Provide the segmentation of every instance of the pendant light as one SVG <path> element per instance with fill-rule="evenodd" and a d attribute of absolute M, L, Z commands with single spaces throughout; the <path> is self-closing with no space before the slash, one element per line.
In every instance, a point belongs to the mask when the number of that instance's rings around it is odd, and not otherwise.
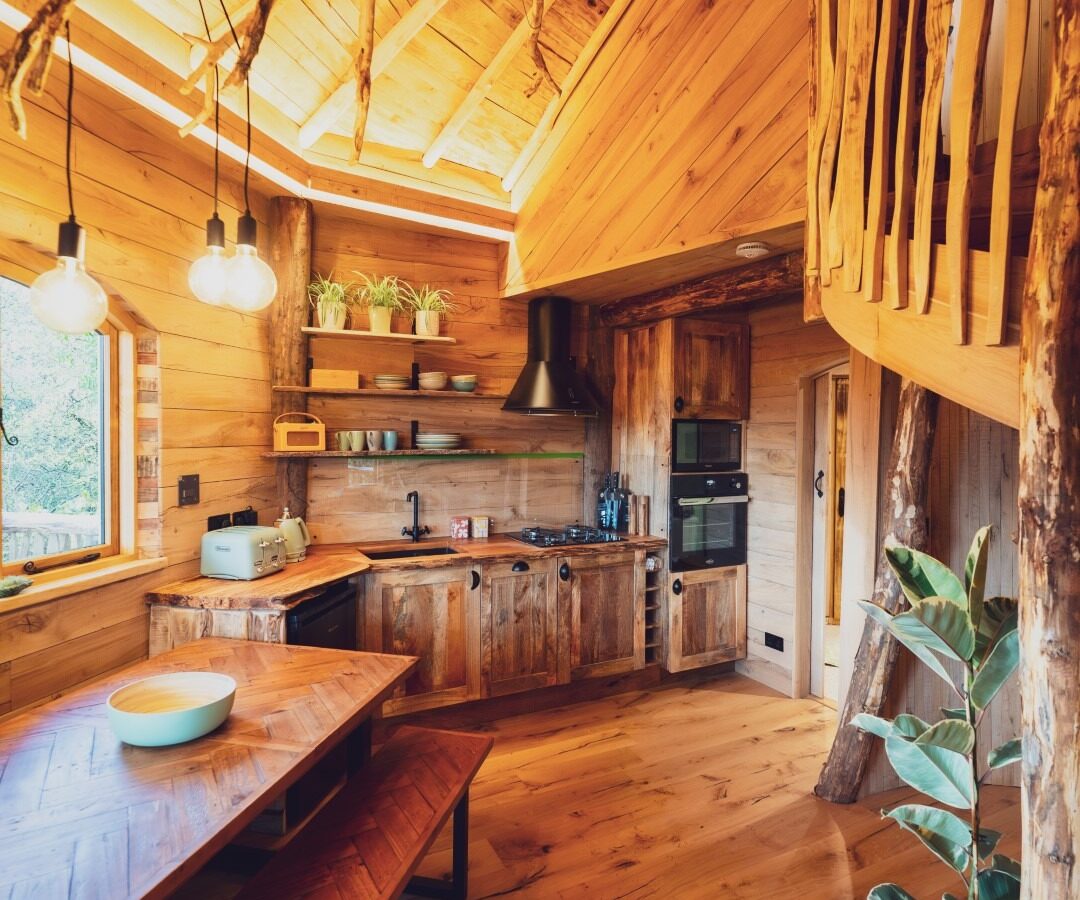
<path fill-rule="evenodd" d="M 207 252 L 193 263 L 189 272 L 189 287 L 198 300 L 212 306 L 222 306 L 226 304 L 228 283 L 228 261 L 225 255 L 225 226 L 218 213 L 219 178 L 220 108 L 218 93 L 219 83 L 218 67 L 214 66 L 215 139 L 214 154 L 213 215 L 207 222 Z M 211 35 L 202 0 L 199 2 L 208 42 Z"/>
<path fill-rule="evenodd" d="M 72 334 L 84 334 L 94 331 L 102 325 L 108 313 L 108 301 L 104 290 L 86 271 L 84 266 L 85 232 L 76 221 L 73 198 L 71 156 L 73 121 L 72 112 L 74 71 L 70 35 L 70 25 L 66 24 L 66 38 L 68 58 L 68 80 L 66 126 L 66 177 L 69 206 L 69 219 L 60 225 L 56 267 L 38 276 L 30 287 L 30 304 L 33 315 L 45 326 L 55 331 Z"/>

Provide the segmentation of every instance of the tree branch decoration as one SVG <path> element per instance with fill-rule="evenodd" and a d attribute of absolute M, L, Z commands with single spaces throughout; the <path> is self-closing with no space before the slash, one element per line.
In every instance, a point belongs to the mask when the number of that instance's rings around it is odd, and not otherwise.
<path fill-rule="evenodd" d="M 17 36 L 11 48 L 0 56 L 0 96 L 7 107 L 10 126 L 24 139 L 27 135 L 26 120 L 21 94 L 24 81 L 35 97 L 42 95 L 50 66 L 52 46 L 59 30 L 66 24 L 76 0 L 46 0 Z"/>
<path fill-rule="evenodd" d="M 359 15 L 358 26 L 359 44 L 356 55 L 356 104 L 353 137 L 353 146 L 350 157 L 350 163 L 355 164 L 359 161 L 363 145 L 371 98 L 372 81 L 371 74 L 374 46 L 375 0 L 362 0 L 359 4 Z"/>
<path fill-rule="evenodd" d="M 561 88 L 550 72 L 544 58 L 540 42 L 545 12 L 545 5 L 544 0 L 531 0 L 531 11 L 526 12 L 531 28 L 528 44 L 531 56 L 537 68 L 536 74 L 532 83 L 525 91 L 526 95 L 530 97 L 536 93 L 544 82 L 549 83 L 557 95 L 561 93 Z"/>

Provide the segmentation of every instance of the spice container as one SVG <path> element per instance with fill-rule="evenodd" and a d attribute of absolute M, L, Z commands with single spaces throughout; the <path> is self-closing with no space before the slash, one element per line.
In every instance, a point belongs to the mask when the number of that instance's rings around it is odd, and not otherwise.
<path fill-rule="evenodd" d="M 470 520 L 468 516 L 453 516 L 450 521 L 450 539 L 467 539 L 469 535 Z"/>
<path fill-rule="evenodd" d="M 487 516 L 474 516 L 471 518 L 472 534 L 473 538 L 485 538 L 489 537 L 490 518 Z"/>

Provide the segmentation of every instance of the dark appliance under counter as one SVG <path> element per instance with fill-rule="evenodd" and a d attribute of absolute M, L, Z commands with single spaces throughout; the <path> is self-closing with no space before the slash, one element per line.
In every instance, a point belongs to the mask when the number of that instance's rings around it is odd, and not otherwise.
<path fill-rule="evenodd" d="M 670 570 L 675 572 L 745 564 L 747 555 L 747 529 L 748 479 L 744 473 L 671 475 L 670 526 L 669 532 Z"/>

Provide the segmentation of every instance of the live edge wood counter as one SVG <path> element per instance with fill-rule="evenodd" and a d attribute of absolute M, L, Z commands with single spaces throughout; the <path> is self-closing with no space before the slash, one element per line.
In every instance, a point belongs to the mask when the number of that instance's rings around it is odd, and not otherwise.
<path fill-rule="evenodd" d="M 244 641 L 206 638 L 95 681 L 41 707 L 7 718 L 0 726 L 0 897 L 160 897 L 167 896 L 247 826 L 267 803 L 299 779 L 332 748 L 374 714 L 383 698 L 415 668 L 414 657 L 270 645 Z M 205 737 L 175 747 L 137 748 L 120 743 L 107 724 L 105 701 L 114 689 L 139 678 L 179 670 L 213 671 L 229 675 L 237 681 L 236 703 L 226 723 Z"/>

